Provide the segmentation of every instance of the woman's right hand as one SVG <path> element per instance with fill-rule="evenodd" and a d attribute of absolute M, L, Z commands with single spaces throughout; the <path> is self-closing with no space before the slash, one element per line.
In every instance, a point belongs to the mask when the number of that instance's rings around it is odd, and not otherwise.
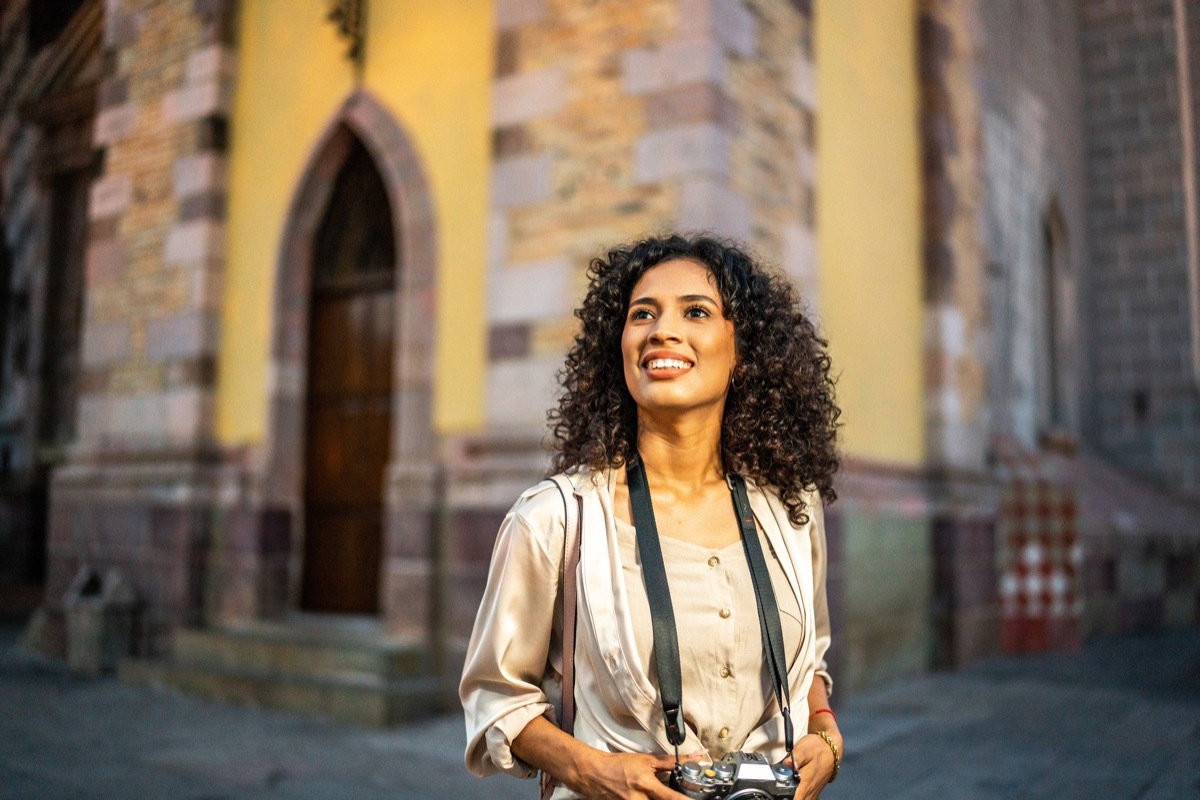
<path fill-rule="evenodd" d="M 558 781 L 589 800 L 690 800 L 686 796 L 674 791 L 660 780 L 659 774 L 673 770 L 676 761 L 672 755 L 609 753 L 594 748 L 570 736 L 542 716 L 530 721 L 512 743 L 512 753 L 523 761 L 554 776 Z"/>
<path fill-rule="evenodd" d="M 593 756 L 585 760 L 586 766 L 582 764 L 573 789 L 591 800 L 690 800 L 685 796 L 671 789 L 660 780 L 659 773 L 669 772 L 676 766 L 673 755 L 618 754 L 608 753 L 596 750 Z"/>

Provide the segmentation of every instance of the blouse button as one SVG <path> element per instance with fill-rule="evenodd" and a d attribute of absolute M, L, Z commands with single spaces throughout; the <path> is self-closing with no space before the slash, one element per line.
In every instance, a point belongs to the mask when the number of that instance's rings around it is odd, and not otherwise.
<path fill-rule="evenodd" d="M 720 562 L 719 558 L 717 556 L 713 556 L 708 559 L 708 565 L 713 568 L 717 567 Z"/>
<path fill-rule="evenodd" d="M 728 608 L 722 608 L 719 613 L 719 616 L 723 619 L 728 619 L 731 615 L 731 610 Z"/>
<path fill-rule="evenodd" d="M 730 677 L 731 673 L 731 669 L 726 665 L 721 667 L 719 673 L 721 678 L 726 678 Z"/>
<path fill-rule="evenodd" d="M 729 727 L 724 727 L 719 730 L 718 735 L 719 739 L 724 739 L 728 738 L 729 734 Z"/>

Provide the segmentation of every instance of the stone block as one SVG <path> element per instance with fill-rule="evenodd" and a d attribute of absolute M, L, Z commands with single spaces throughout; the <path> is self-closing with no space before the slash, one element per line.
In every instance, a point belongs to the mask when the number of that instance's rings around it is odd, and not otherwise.
<path fill-rule="evenodd" d="M 383 600 L 383 612 L 388 632 L 398 635 L 424 636 L 427 632 L 433 589 L 432 565 L 425 559 L 394 559 L 388 561 L 384 575 Z"/>
<path fill-rule="evenodd" d="M 565 257 L 541 261 L 520 263 L 492 273 L 489 278 L 488 320 L 493 323 L 532 322 L 555 320 L 569 313 L 571 265 Z"/>
<path fill-rule="evenodd" d="M 757 19 L 741 0 L 680 0 L 680 36 L 686 38 L 713 36 L 727 50 L 741 57 L 749 57 L 755 54 L 757 43 Z"/>
<path fill-rule="evenodd" d="M 114 239 L 94 241 L 89 244 L 86 256 L 85 268 L 88 285 L 93 286 L 104 283 L 115 282 L 123 276 L 127 258 L 127 248 L 122 240 Z"/>
<path fill-rule="evenodd" d="M 128 101 L 128 93 L 129 81 L 127 77 L 111 76 L 101 81 L 97 103 L 99 109 L 120 105 Z"/>
<path fill-rule="evenodd" d="M 163 399 L 167 439 L 174 444 L 189 445 L 204 437 L 211 431 L 214 407 L 214 401 L 211 391 L 203 387 L 187 387 L 165 391 Z"/>
<path fill-rule="evenodd" d="M 225 254 L 224 224 L 206 219 L 201 219 L 175 224 L 168 232 L 165 245 L 164 260 L 168 265 L 206 263 L 212 260 L 223 259 Z"/>
<path fill-rule="evenodd" d="M 88 209 L 88 216 L 90 220 L 98 220 L 118 215 L 128 208 L 132 198 L 133 183 L 131 175 L 127 174 L 107 175 L 97 181 L 91 186 Z"/>
<path fill-rule="evenodd" d="M 711 83 L 697 83 L 652 93 L 646 96 L 647 127 L 651 129 L 667 128 L 689 123 L 714 122 L 727 130 L 736 131 L 739 123 L 738 105 L 719 87 Z"/>
<path fill-rule="evenodd" d="M 267 385 L 267 394 L 272 397 L 283 397 L 299 399 L 303 394 L 306 377 L 306 370 L 305 365 L 294 362 L 275 359 L 268 364 Z"/>
<path fill-rule="evenodd" d="M 817 86 L 815 66 L 808 57 L 801 55 L 795 55 L 792 60 L 791 91 L 793 96 L 805 107 L 811 110 L 817 109 Z"/>
<path fill-rule="evenodd" d="M 492 172 L 492 202 L 495 207 L 510 207 L 536 204 L 549 199 L 551 195 L 551 155 L 546 153 L 512 157 L 495 162 Z"/>
<path fill-rule="evenodd" d="M 103 323 L 93 323 L 86 326 L 83 342 L 82 360 L 85 367 L 97 367 L 127 360 L 131 354 L 131 337 L 130 324 L 126 319 Z"/>
<path fill-rule="evenodd" d="M 694 230 L 705 230 L 743 240 L 750 239 L 752 221 L 750 203 L 724 180 L 705 177 L 694 177 L 683 181 L 680 190 L 679 224 L 682 228 Z"/>
<path fill-rule="evenodd" d="M 146 356 L 153 361 L 190 358 L 215 354 L 217 339 L 217 321 L 215 317 L 203 312 L 189 310 L 169 316 L 149 318 L 146 323 Z"/>
<path fill-rule="evenodd" d="M 493 90 L 493 125 L 498 128 L 554 115 L 565 105 L 567 98 L 567 86 L 565 72 L 562 67 L 553 67 L 531 72 L 516 74 L 496 81 Z"/>
<path fill-rule="evenodd" d="M 818 286 L 817 273 L 817 248 L 814 232 L 798 222 L 784 224 L 782 231 L 782 246 L 781 267 L 785 273 L 795 281 L 802 294 L 802 299 L 809 309 L 819 313 L 819 306 L 816 295 Z"/>
<path fill-rule="evenodd" d="M 179 221 L 189 221 L 199 219 L 225 220 L 226 214 L 227 199 L 224 192 L 208 192 L 210 193 L 195 194 L 185 198 L 180 202 L 178 216 Z"/>
<path fill-rule="evenodd" d="M 464 509 L 456 511 L 453 516 L 454 540 L 454 559 L 457 564 L 487 566 L 490 561 L 497 534 L 507 510 L 500 508 L 494 509 Z"/>
<path fill-rule="evenodd" d="M 102 110 L 96 115 L 93 137 L 93 142 L 97 148 L 103 148 L 122 140 L 131 132 L 136 121 L 138 112 L 137 107 L 131 101 L 121 105 L 109 107 Z"/>
<path fill-rule="evenodd" d="M 144 444 L 170 443 L 185 446 L 194 445 L 198 433 L 207 430 L 211 425 L 212 413 L 212 400 L 210 391 L 192 387 L 155 392 L 118 395 L 86 395 L 79 401 L 79 439 L 86 442 L 119 443 L 123 448 Z"/>
<path fill-rule="evenodd" d="M 173 172 L 173 189 L 175 197 L 181 199 L 194 195 L 215 192 L 223 192 L 227 186 L 228 165 L 225 157 L 212 151 L 182 156 L 175 161 Z"/>
<path fill-rule="evenodd" d="M 76 420 L 77 430 L 77 438 L 82 443 L 94 443 L 103 440 L 107 430 L 108 420 L 108 396 L 104 394 L 84 394 L 78 399 Z"/>
<path fill-rule="evenodd" d="M 678 126 L 650 132 L 640 137 L 634 144 L 634 180 L 639 183 L 651 183 L 670 179 L 702 175 L 726 177 L 730 170 L 730 134 L 712 121 Z"/>
<path fill-rule="evenodd" d="M 494 212 L 489 216 L 488 225 L 488 249 L 487 264 L 489 272 L 501 269 L 506 264 L 509 245 L 509 226 L 507 213 L 499 212 Z"/>
<path fill-rule="evenodd" d="M 496 27 L 501 30 L 510 30 L 521 26 L 540 22 L 548 16 L 549 0 L 497 0 L 495 5 Z"/>
<path fill-rule="evenodd" d="M 491 326 L 488 335 L 488 361 L 495 361 L 526 358 L 530 354 L 531 344 L 531 331 L 529 323 L 508 323 Z"/>
<path fill-rule="evenodd" d="M 529 360 L 499 362 L 489 365 L 487 377 L 487 422 L 499 428 L 541 430 L 545 424 L 547 410 L 554 405 L 557 386 L 555 374 L 561 363 L 561 359 L 533 359 Z"/>
<path fill-rule="evenodd" d="M 226 115 L 232 106 L 232 82 L 223 80 L 213 79 L 203 83 L 186 86 L 164 94 L 162 102 L 161 111 L 164 122 L 177 123 L 195 120 L 215 115 Z"/>
<path fill-rule="evenodd" d="M 708 83 L 723 87 L 728 83 L 728 64 L 720 45 L 708 38 L 674 39 L 657 48 L 637 48 L 624 51 L 621 55 L 622 87 L 627 94 L 640 95 L 697 83 Z"/>
<path fill-rule="evenodd" d="M 236 55 L 231 48 L 218 44 L 211 44 L 191 54 L 187 60 L 185 70 L 185 82 L 192 85 L 210 82 L 214 80 L 233 79 L 236 73 Z"/>
<path fill-rule="evenodd" d="M 143 13 L 126 11 L 122 9 L 119 0 L 107 0 L 104 18 L 104 43 L 106 48 L 119 49 L 135 42 L 140 34 L 143 23 Z"/>

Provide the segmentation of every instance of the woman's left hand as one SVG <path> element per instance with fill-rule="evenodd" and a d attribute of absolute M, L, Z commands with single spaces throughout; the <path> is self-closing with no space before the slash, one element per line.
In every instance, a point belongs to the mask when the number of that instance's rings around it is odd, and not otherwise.
<path fill-rule="evenodd" d="M 832 777 L 835 763 L 833 753 L 827 742 L 821 737 L 815 734 L 809 734 L 800 738 L 793 748 L 791 758 L 786 760 L 798 773 L 800 784 L 794 796 L 795 800 L 815 800 Z M 834 735 L 833 740 L 841 748 L 841 735 Z"/>

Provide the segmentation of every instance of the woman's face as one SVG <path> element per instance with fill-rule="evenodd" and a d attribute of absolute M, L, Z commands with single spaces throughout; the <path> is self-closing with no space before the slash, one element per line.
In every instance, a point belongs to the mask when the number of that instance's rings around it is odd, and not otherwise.
<path fill-rule="evenodd" d="M 684 413 L 708 407 L 716 411 L 719 422 L 736 358 L 734 326 L 725 316 L 721 296 L 707 269 L 689 260 L 669 260 L 649 269 L 632 289 L 621 342 L 626 384 L 640 411 L 644 413 Z"/>

